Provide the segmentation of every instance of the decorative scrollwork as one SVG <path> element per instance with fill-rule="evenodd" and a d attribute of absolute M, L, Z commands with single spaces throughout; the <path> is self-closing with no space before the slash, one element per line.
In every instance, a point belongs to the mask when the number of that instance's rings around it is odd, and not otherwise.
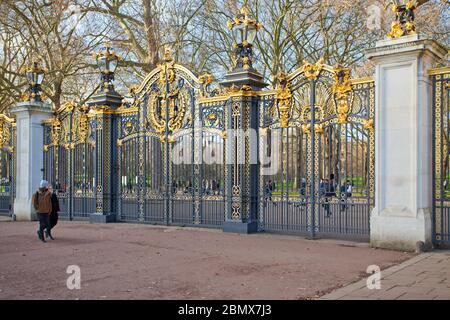
<path fill-rule="evenodd" d="M 365 119 L 363 122 L 363 128 L 370 131 L 371 132 L 375 131 L 374 130 L 374 120 L 372 119 Z"/>
<path fill-rule="evenodd" d="M 292 95 L 286 73 L 280 73 L 277 77 L 279 83 L 276 90 L 276 98 L 278 109 L 280 121 L 280 126 L 283 128 L 287 128 L 289 124 L 290 119 L 292 110 Z"/>
<path fill-rule="evenodd" d="M 166 121 L 166 103 L 168 103 L 168 119 L 169 119 L 168 126 L 170 132 L 180 129 L 187 111 L 187 106 L 189 105 L 188 98 L 179 88 L 167 94 L 168 102 L 166 102 L 166 98 L 164 94 L 154 93 L 150 96 L 149 103 L 149 109 L 148 122 L 150 123 L 157 133 L 162 133 L 165 131 Z"/>
<path fill-rule="evenodd" d="M 315 80 L 320 74 L 324 66 L 324 58 L 322 58 L 314 64 L 312 64 L 305 60 L 303 62 L 302 71 L 303 71 L 306 78 L 310 80 Z"/>
<path fill-rule="evenodd" d="M 89 121 L 88 117 L 89 107 L 86 105 L 82 105 L 79 110 L 80 112 L 78 121 L 78 125 L 73 126 L 73 128 L 72 132 L 74 137 L 74 141 L 77 141 L 86 142 L 89 134 Z"/>
<path fill-rule="evenodd" d="M 302 130 L 303 133 L 306 134 L 310 134 L 311 132 L 311 124 L 307 123 L 309 124 L 304 124 L 301 126 Z"/>
<path fill-rule="evenodd" d="M 147 111 L 144 116 L 144 121 L 143 126 L 147 129 L 151 128 L 158 134 L 164 134 L 167 127 L 168 133 L 172 133 L 182 128 L 187 128 L 193 126 L 193 120 L 191 110 L 193 95 L 192 89 L 196 90 L 200 89 L 196 85 L 192 75 L 186 72 L 183 68 L 176 64 L 171 55 L 170 49 L 166 48 L 163 63 L 158 65 L 158 70 L 153 81 L 146 92 L 138 99 L 136 99 L 135 106 L 147 102 Z M 205 76 L 203 80 L 205 84 L 213 80 Z"/>
<path fill-rule="evenodd" d="M 2 117 L 1 119 L 0 117 L 0 149 L 6 148 L 10 148 L 11 136 L 11 124 Z"/>
<path fill-rule="evenodd" d="M 214 80 L 214 76 L 208 73 L 205 73 L 199 77 L 199 81 L 201 85 L 201 88 L 200 95 L 202 98 L 210 96 L 208 91 L 209 87 L 213 82 Z"/>
<path fill-rule="evenodd" d="M 223 107 L 221 106 L 219 107 L 209 107 L 203 108 L 201 112 L 202 112 L 203 123 L 202 124 L 204 127 L 215 128 L 223 130 L 224 128 L 224 120 Z"/>
<path fill-rule="evenodd" d="M 315 124 L 314 127 L 315 133 L 318 134 L 323 134 L 324 132 L 324 125 L 322 124 Z"/>
<path fill-rule="evenodd" d="M 166 47 L 164 52 L 164 56 L 163 63 L 157 65 L 157 66 L 160 70 L 160 78 L 159 80 L 162 87 L 165 85 L 166 81 L 166 76 L 169 83 L 173 83 L 175 80 L 175 72 L 174 68 L 175 62 L 172 56 L 172 50 L 168 47 Z"/>
<path fill-rule="evenodd" d="M 334 100 L 338 123 L 343 124 L 347 123 L 349 114 L 350 114 L 353 97 L 351 84 L 350 79 L 350 69 L 344 68 L 339 64 L 334 67 L 335 70 L 334 75 L 334 82 L 332 88 Z"/>
<path fill-rule="evenodd" d="M 58 117 L 57 115 L 54 115 L 51 122 L 51 144 L 54 146 L 58 146 L 60 142 L 61 134 L 61 122 Z"/>

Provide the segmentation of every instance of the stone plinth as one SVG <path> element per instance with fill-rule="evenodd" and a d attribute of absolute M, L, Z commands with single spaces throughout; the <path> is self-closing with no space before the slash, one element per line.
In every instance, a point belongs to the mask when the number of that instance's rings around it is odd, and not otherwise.
<path fill-rule="evenodd" d="M 32 194 L 38 189 L 40 182 L 43 178 L 43 165 L 44 129 L 42 122 L 51 117 L 52 113 L 50 105 L 40 102 L 23 102 L 18 104 L 11 109 L 11 113 L 15 114 L 17 127 L 16 166 L 16 178 L 15 183 L 16 191 L 16 195 L 14 203 L 14 214 L 17 221 L 23 220 L 27 221 L 36 219 L 35 211 L 31 203 Z"/>
<path fill-rule="evenodd" d="M 439 59 L 445 56 L 446 50 L 435 41 L 415 35 L 393 40 L 384 40 L 377 43 L 375 48 L 368 50 L 367 55 L 376 65 L 375 152 L 375 168 L 376 180 L 375 205 L 371 217 L 371 246 L 411 251 L 415 250 L 417 242 L 423 242 L 427 248 L 431 246 L 432 171 L 432 89 L 427 70 L 433 67 Z"/>

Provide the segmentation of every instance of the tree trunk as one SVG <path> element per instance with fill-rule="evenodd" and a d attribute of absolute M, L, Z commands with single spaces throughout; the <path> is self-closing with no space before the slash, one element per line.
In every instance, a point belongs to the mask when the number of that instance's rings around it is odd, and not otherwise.
<path fill-rule="evenodd" d="M 145 61 L 148 65 L 148 70 L 145 70 L 148 72 L 155 68 L 157 63 L 159 59 L 158 52 L 159 48 L 156 37 L 157 32 L 157 23 L 155 23 L 155 17 L 152 6 L 152 0 L 143 0 L 144 12 L 144 20 L 145 34 L 148 47 L 148 53 L 146 61 Z"/>

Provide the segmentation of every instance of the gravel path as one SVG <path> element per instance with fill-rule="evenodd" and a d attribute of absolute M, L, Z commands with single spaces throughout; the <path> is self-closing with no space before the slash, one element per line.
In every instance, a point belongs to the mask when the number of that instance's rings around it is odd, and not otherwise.
<path fill-rule="evenodd" d="M 377 264 L 383 269 L 411 258 L 411 254 L 369 248 L 366 244 L 358 244 L 321 240 L 311 241 L 299 237 L 261 234 L 251 235 L 240 235 L 223 233 L 219 230 L 196 229 L 128 224 L 110 224 L 104 225 L 76 222 L 60 221 L 53 233 L 56 240 L 44 244 L 36 238 L 37 222 L 2 222 L 0 224 L 0 299 L 297 299 L 316 298 L 334 289 L 368 276 L 365 272 L 368 265 Z M 81 290 L 67 290 L 66 282 L 69 275 L 65 271 L 69 265 L 78 265 L 81 270 Z"/>

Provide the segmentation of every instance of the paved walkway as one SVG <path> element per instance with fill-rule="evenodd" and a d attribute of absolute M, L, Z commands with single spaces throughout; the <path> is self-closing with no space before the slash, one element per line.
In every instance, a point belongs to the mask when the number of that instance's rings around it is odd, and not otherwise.
<path fill-rule="evenodd" d="M 381 288 L 369 290 L 366 285 L 367 278 L 355 283 L 339 289 L 331 293 L 321 297 L 321 299 L 328 300 L 391 300 L 450 300 L 450 251 L 435 251 L 430 253 L 424 253 L 393 267 L 381 271 Z"/>

